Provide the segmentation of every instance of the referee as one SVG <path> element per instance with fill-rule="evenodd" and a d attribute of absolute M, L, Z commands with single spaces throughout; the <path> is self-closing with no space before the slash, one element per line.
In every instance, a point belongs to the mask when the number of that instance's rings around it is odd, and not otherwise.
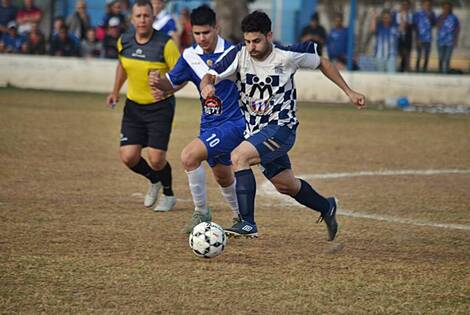
<path fill-rule="evenodd" d="M 117 43 L 119 55 L 119 60 L 117 65 L 113 90 L 107 98 L 107 105 L 112 109 L 119 100 L 119 93 L 125 81 L 128 80 L 128 92 L 123 114 L 120 139 L 120 157 L 124 164 L 133 171 L 147 178 L 150 182 L 150 186 L 144 200 L 145 207 L 152 207 L 156 202 L 155 211 L 169 211 L 174 207 L 176 200 L 171 185 L 172 180 L 171 167 L 166 159 L 166 155 L 175 109 L 175 99 L 172 93 L 164 93 L 160 91 L 151 90 L 148 84 L 148 74 L 154 71 L 164 74 L 174 67 L 179 57 L 179 52 L 175 43 L 165 34 L 156 31 L 152 28 L 153 18 L 153 9 L 149 0 L 137 0 L 132 8 L 132 23 L 135 29 L 121 36 Z M 141 156 L 142 148 L 148 147 L 148 162 Z M 161 187 L 164 194 L 158 199 Z"/>

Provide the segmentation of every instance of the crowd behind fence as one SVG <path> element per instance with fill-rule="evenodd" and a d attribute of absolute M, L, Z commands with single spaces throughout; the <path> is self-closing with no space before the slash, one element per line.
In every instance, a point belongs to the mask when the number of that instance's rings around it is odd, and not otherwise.
<path fill-rule="evenodd" d="M 8 0 L 1 0 L 0 9 L 0 53 L 6 53 L 114 59 L 118 57 L 117 42 L 120 36 L 131 29 L 129 1 L 122 3 L 118 0 L 106 0 L 106 12 L 99 23 L 93 26 L 87 10 L 86 0 L 76 0 L 75 11 L 68 16 L 54 16 L 52 33 L 47 37 L 39 26 L 43 19 L 43 11 L 35 5 L 34 0 L 25 0 L 23 7 L 17 8 Z M 438 70 L 442 73 L 451 73 L 450 63 L 454 48 L 458 44 L 461 28 L 459 18 L 454 14 L 451 2 L 445 2 L 438 8 L 429 0 L 420 1 L 417 9 L 413 12 L 410 0 L 399 1 L 399 10 L 385 10 L 374 14 L 369 30 L 375 39 L 373 54 L 354 58 L 354 69 L 390 72 L 405 71 L 427 72 L 431 49 L 434 44 L 438 52 Z M 344 23 L 343 12 L 337 12 L 329 30 L 322 26 L 318 13 L 313 13 L 309 24 L 304 27 L 299 37 L 300 42 L 311 40 L 318 42 L 318 52 L 329 57 L 341 70 L 347 63 L 348 30 Z M 154 27 L 171 35 L 182 50 L 192 44 L 191 26 L 188 9 L 183 9 L 173 18 L 165 9 L 165 0 L 153 0 L 155 20 Z M 412 49 L 416 50 L 415 63 L 411 64 Z M 440 14 L 436 14 L 435 9 L 439 9 Z"/>

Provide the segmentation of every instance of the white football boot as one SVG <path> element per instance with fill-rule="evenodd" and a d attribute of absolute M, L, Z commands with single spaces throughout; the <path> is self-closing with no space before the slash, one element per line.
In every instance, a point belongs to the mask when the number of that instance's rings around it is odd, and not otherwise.
<path fill-rule="evenodd" d="M 154 205 L 158 198 L 160 190 L 162 187 L 162 186 L 161 182 L 158 182 L 153 184 L 151 183 L 150 185 L 147 194 L 145 195 L 144 202 L 144 206 L 146 207 L 150 207 Z"/>
<path fill-rule="evenodd" d="M 176 203 L 176 197 L 174 196 L 170 196 L 162 195 L 159 199 L 156 206 L 155 205 L 154 211 L 159 212 L 166 212 L 172 210 Z"/>

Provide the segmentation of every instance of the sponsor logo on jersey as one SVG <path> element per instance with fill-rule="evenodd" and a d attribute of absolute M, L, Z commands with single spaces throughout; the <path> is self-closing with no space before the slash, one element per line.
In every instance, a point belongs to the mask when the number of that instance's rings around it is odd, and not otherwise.
<path fill-rule="evenodd" d="M 218 97 L 214 96 L 206 99 L 203 104 L 203 109 L 205 114 L 208 115 L 220 115 L 222 112 L 222 102 Z"/>
<path fill-rule="evenodd" d="M 134 57 L 141 58 L 146 58 L 146 55 L 143 54 L 143 50 L 139 48 L 137 49 L 136 50 L 133 54 L 132 52 L 132 56 Z"/>

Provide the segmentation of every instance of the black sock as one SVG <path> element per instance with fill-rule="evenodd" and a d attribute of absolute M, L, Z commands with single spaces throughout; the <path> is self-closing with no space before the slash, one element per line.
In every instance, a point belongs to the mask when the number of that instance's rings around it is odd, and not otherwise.
<path fill-rule="evenodd" d="M 172 173 L 170 164 L 167 162 L 164 168 L 156 172 L 160 178 L 163 186 L 163 194 L 167 196 L 172 196 L 174 195 L 171 185 L 172 187 Z"/>
<path fill-rule="evenodd" d="M 146 161 L 146 160 L 141 157 L 138 163 L 132 167 L 130 167 L 131 170 L 145 177 L 150 180 L 151 183 L 156 183 L 161 180 L 160 179 L 156 171 L 155 171 L 150 167 Z"/>
<path fill-rule="evenodd" d="M 247 221 L 252 224 L 255 224 L 254 215 L 256 188 L 256 183 L 254 175 L 251 169 L 235 172 L 236 181 L 236 185 L 237 199 L 239 207 L 240 214 L 243 220 Z"/>
<path fill-rule="evenodd" d="M 301 179 L 299 179 L 301 182 L 301 187 L 299 191 L 293 198 L 300 203 L 305 206 L 322 213 L 326 213 L 329 209 L 329 204 L 326 198 L 325 198 L 319 194 L 312 188 L 310 184 Z"/>

